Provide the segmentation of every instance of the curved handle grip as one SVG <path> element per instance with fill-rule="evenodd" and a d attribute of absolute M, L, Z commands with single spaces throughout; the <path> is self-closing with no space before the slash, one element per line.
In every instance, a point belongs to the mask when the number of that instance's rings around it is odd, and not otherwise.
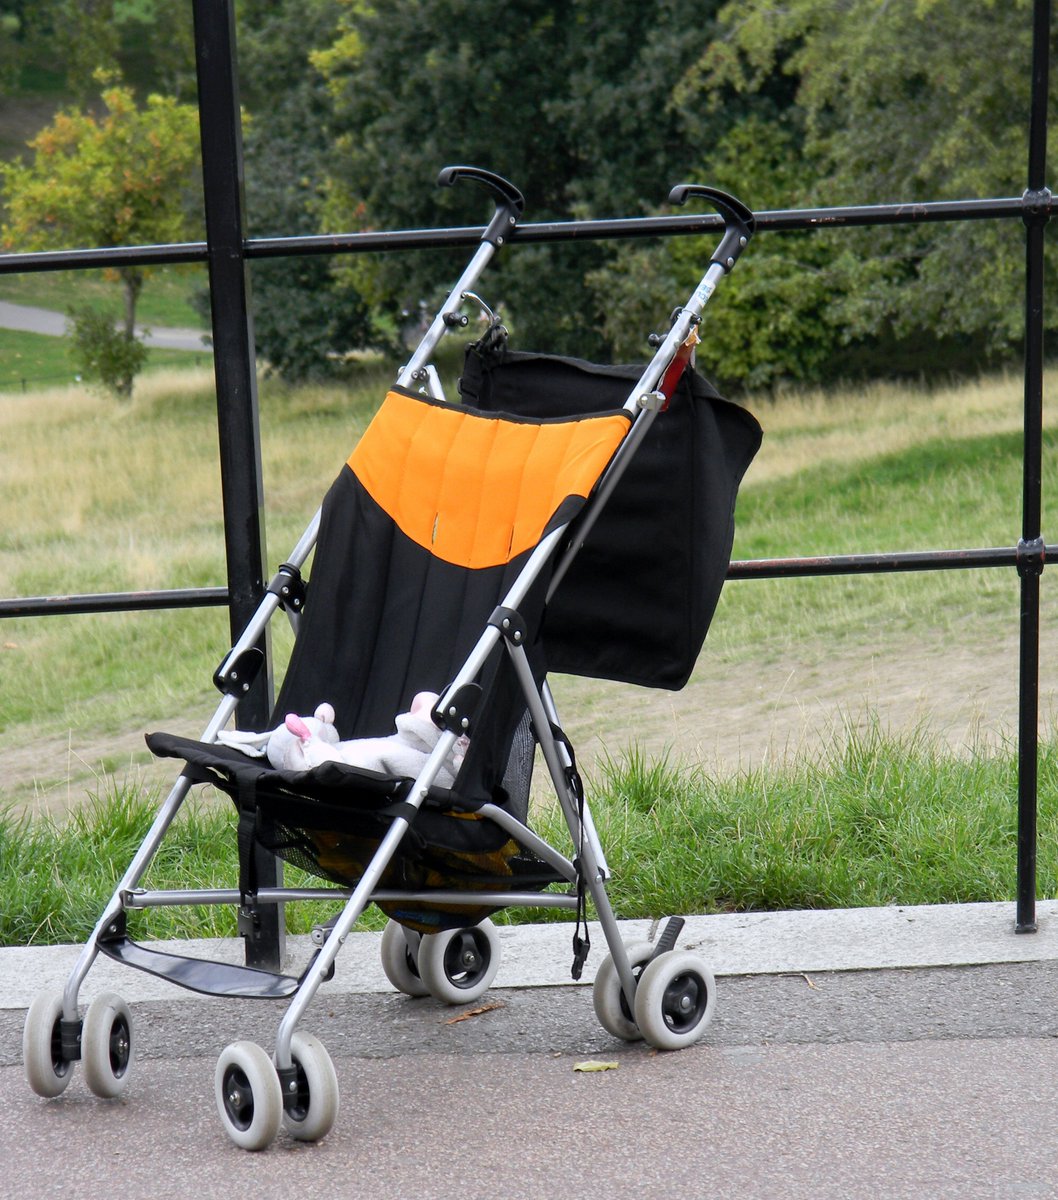
<path fill-rule="evenodd" d="M 755 217 L 751 209 L 735 197 L 719 189 L 700 184 L 679 184 L 670 189 L 669 203 L 683 205 L 692 196 L 704 198 L 723 218 L 725 223 L 724 234 L 710 261 L 719 263 L 729 272 L 740 254 L 744 250 L 755 230 Z"/>
<path fill-rule="evenodd" d="M 437 178 L 437 186 L 450 187 L 459 179 L 471 179 L 486 187 L 497 199 L 497 203 L 501 203 L 513 209 L 516 215 L 521 215 L 524 209 L 524 197 L 520 190 L 502 176 L 481 168 L 463 165 L 452 165 L 443 167 Z"/>

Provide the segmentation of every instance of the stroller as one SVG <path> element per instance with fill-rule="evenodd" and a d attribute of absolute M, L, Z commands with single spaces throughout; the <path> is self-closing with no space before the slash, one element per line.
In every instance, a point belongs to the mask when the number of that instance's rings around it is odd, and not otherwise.
<path fill-rule="evenodd" d="M 574 912 L 573 977 L 579 979 L 588 951 L 587 903 L 590 899 L 609 948 L 592 985 L 595 1013 L 608 1033 L 668 1050 L 699 1039 L 715 1009 L 715 980 L 698 955 L 674 947 L 683 920 L 671 917 L 655 942 L 624 946 L 606 891 L 609 870 L 547 679 L 548 669 L 678 689 L 692 669 L 728 567 L 736 490 L 761 438 L 751 415 L 721 399 L 690 367 L 701 310 L 752 235 L 754 217 L 739 201 L 713 189 L 682 184 L 670 194 L 675 203 L 700 195 L 722 214 L 725 229 L 704 277 L 644 368 L 601 368 L 579 360 L 513 352 L 497 319 L 466 352 L 458 405 L 439 396 L 431 355 L 446 332 L 466 325 L 475 283 L 522 213 L 522 195 L 503 178 L 474 167 L 449 167 L 438 181 L 474 180 L 495 196 L 495 210 L 477 250 L 331 488 L 305 534 L 270 584 L 254 617 L 215 673 L 223 699 L 200 740 L 151 733 L 151 751 L 186 765 L 91 935 L 61 995 L 44 992 L 29 1006 L 23 1040 L 25 1075 L 36 1094 L 54 1098 L 66 1088 L 78 1059 L 93 1094 L 115 1098 L 127 1088 L 135 1054 L 131 1012 L 120 996 L 104 993 L 79 1014 L 78 992 L 98 953 L 208 995 L 287 999 L 272 1056 L 253 1042 L 237 1041 L 222 1052 L 215 1071 L 215 1100 L 225 1132 L 242 1149 L 264 1149 L 284 1127 L 296 1140 L 317 1141 L 332 1127 L 338 1111 L 338 1079 L 325 1047 L 297 1027 L 351 930 L 370 902 L 389 916 L 381 941 L 383 969 L 397 990 L 457 1005 L 480 997 L 496 976 L 501 946 L 489 915 L 508 906 L 555 906 Z M 126 933 L 126 911 L 170 903 L 233 903 L 247 920 L 256 906 L 322 897 L 344 901 L 338 915 L 313 934 L 317 947 L 300 976 L 181 956 L 136 944 Z M 187 794 L 205 782 L 229 794 L 238 813 L 239 887 L 212 891 L 150 892 L 138 886 Z M 295 642 L 268 731 L 258 735 L 225 732 L 260 658 L 258 642 L 280 606 L 295 625 Z M 569 830 L 571 848 L 557 850 L 528 827 L 530 780 L 539 750 Z M 308 870 L 332 886 L 299 890 L 258 886 L 253 869 L 257 846 Z M 427 734 L 414 765 L 395 769 L 385 757 L 397 714 L 413 715 Z M 294 758 L 275 758 L 282 729 Z M 315 548 L 310 587 L 300 571 Z"/>

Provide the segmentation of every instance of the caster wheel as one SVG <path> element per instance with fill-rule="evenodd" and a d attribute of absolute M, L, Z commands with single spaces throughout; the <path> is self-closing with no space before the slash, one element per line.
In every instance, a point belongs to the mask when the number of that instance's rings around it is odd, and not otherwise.
<path fill-rule="evenodd" d="M 99 1098 L 110 1099 L 121 1095 L 127 1089 L 134 1056 L 131 1013 L 127 1004 L 117 995 L 108 993 L 98 996 L 90 1003 L 84 1019 L 81 1050 L 86 1082 L 91 1092 Z"/>
<path fill-rule="evenodd" d="M 282 1122 L 284 1128 L 296 1139 L 302 1141 L 316 1141 L 324 1137 L 331 1129 L 337 1117 L 339 1106 L 339 1088 L 333 1063 L 323 1044 L 313 1035 L 295 1032 L 292 1038 L 291 1053 L 297 1076 L 296 1098 L 284 1104 Z"/>
<path fill-rule="evenodd" d="M 215 1094 L 218 1111 L 226 1132 L 233 1142 L 243 1150 L 260 1150 L 266 1148 L 275 1138 L 282 1124 L 283 1106 L 279 1080 L 270 1058 L 262 1048 L 250 1041 L 239 1041 L 226 1048 L 219 1058 L 215 1073 Z"/>
<path fill-rule="evenodd" d="M 467 1003 L 479 998 L 490 986 L 498 969 L 501 950 L 499 938 L 493 923 L 487 918 L 478 925 L 424 936 L 420 943 L 417 965 L 422 982 L 433 997 L 451 1005 Z"/>
<path fill-rule="evenodd" d="M 635 1016 L 642 1035 L 649 1045 L 659 1049 L 676 1050 L 692 1044 L 700 1038 L 712 1018 L 715 1005 L 715 982 L 711 972 L 699 956 L 689 951 L 672 950 L 662 954 L 646 966 L 639 981 L 635 999 Z"/>
<path fill-rule="evenodd" d="M 600 964 L 593 987 L 593 1006 L 598 1020 L 605 1030 L 612 1035 L 626 1041 L 636 1041 L 643 1037 L 624 995 L 612 955 L 608 954 Z M 626 947 L 634 975 L 638 979 L 643 966 L 654 952 L 653 944 L 647 941 L 633 943 Z"/>
<path fill-rule="evenodd" d="M 41 993 L 36 996 L 28 1009 L 23 1034 L 23 1062 L 26 1079 L 34 1093 L 44 1098 L 54 1098 L 64 1091 L 73 1075 L 74 1063 L 63 1058 L 61 1043 L 60 1023 L 62 1016 L 62 996 L 57 993 Z"/>
<path fill-rule="evenodd" d="M 390 920 L 385 927 L 381 941 L 381 963 L 387 978 L 397 990 L 411 997 L 421 997 L 429 994 L 429 990 L 422 980 L 417 965 L 417 956 L 413 951 L 406 938 L 403 927 L 396 921 Z"/>

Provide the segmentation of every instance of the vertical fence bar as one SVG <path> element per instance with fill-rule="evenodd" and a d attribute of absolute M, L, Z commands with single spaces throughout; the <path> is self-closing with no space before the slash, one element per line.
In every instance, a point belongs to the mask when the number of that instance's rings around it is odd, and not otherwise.
<path fill-rule="evenodd" d="M 265 539 L 260 438 L 253 329 L 243 231 L 243 162 L 233 0 L 193 0 L 208 260 L 231 631 L 234 640 L 241 633 L 256 610 L 264 590 Z M 246 938 L 247 964 L 278 970 L 282 957 L 283 914 L 280 906 L 264 906 L 253 912 L 253 930 Z M 271 658 L 265 643 L 265 666 L 237 708 L 239 726 L 264 729 L 272 704 Z M 275 857 L 258 850 L 257 876 L 260 886 L 275 886 L 280 875 Z"/>
<path fill-rule="evenodd" d="M 1051 12 L 1050 0 L 1036 0 L 1034 7 L 1031 109 L 1028 160 L 1028 186 L 1023 199 L 1026 233 L 1023 514 L 1022 535 L 1018 548 L 1020 600 L 1017 889 L 1016 932 L 1024 933 L 1036 931 L 1036 868 L 1037 848 L 1040 580 L 1044 565 L 1044 542 L 1041 531 L 1042 517 L 1044 230 L 1049 214 L 1050 194 L 1046 187 L 1047 114 Z"/>

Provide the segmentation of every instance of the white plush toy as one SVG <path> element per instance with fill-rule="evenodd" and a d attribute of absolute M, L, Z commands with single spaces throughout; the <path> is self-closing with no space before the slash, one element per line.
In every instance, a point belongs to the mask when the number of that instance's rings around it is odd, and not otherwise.
<path fill-rule="evenodd" d="M 430 715 L 439 698 L 434 692 L 420 692 L 414 698 L 409 712 L 396 716 L 396 733 L 387 737 L 341 740 L 334 725 L 335 709 L 328 703 L 319 704 L 312 718 L 289 714 L 278 728 L 263 734 L 222 731 L 217 740 L 256 757 L 266 756 L 273 767 L 282 770 L 306 770 L 328 761 L 336 761 L 389 775 L 415 778 L 442 734 Z M 434 780 L 440 786 L 450 788 L 466 753 L 468 738 L 460 737 Z"/>

